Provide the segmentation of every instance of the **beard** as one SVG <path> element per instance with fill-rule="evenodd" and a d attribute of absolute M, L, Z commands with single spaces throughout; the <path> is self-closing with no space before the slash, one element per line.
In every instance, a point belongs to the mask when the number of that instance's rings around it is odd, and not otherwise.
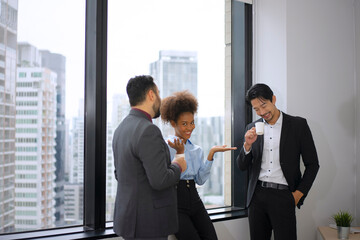
<path fill-rule="evenodd" d="M 158 118 L 160 115 L 160 111 L 159 107 L 157 111 L 156 112 L 153 106 L 153 109 L 155 113 L 154 117 L 152 118 L 154 119 Z"/>
<path fill-rule="evenodd" d="M 158 101 L 154 103 L 152 107 L 155 114 L 153 118 L 154 119 L 158 118 L 160 115 L 160 101 Z"/>

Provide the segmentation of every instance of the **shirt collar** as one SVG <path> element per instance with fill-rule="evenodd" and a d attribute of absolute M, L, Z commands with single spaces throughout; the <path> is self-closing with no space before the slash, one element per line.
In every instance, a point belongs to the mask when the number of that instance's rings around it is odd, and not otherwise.
<path fill-rule="evenodd" d="M 278 110 L 280 111 L 280 114 L 278 119 L 275 123 L 274 125 L 282 125 L 283 120 L 283 116 L 282 111 Z M 263 118 L 262 120 L 265 124 L 269 125 L 271 124 L 267 123 Z"/>
<path fill-rule="evenodd" d="M 151 123 L 152 121 L 152 119 L 150 114 L 140 109 L 136 108 L 133 107 L 132 109 L 136 110 L 146 115 L 146 116 Z"/>

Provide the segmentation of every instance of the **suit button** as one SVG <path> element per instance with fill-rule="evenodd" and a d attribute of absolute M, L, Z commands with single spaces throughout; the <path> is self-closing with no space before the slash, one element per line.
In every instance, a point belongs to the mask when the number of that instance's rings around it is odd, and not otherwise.
<path fill-rule="evenodd" d="M 188 183 L 187 185 L 188 189 L 190 186 Z"/>
<path fill-rule="evenodd" d="M 189 180 L 187 180 L 187 183 L 189 183 Z"/>

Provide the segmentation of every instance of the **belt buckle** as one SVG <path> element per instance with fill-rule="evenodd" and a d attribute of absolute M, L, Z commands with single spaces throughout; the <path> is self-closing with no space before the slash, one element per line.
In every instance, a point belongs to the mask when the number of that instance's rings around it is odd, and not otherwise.
<path fill-rule="evenodd" d="M 261 180 L 261 185 L 260 183 L 261 187 L 267 187 L 267 186 L 266 182 L 262 181 Z"/>

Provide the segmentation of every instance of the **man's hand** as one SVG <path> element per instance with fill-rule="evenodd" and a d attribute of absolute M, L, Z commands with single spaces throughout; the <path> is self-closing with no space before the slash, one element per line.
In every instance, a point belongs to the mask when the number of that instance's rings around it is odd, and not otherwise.
<path fill-rule="evenodd" d="M 299 202 L 303 195 L 303 193 L 298 190 L 294 191 L 296 192 L 292 192 L 295 202 L 295 206 L 297 206 L 298 202 Z"/>
<path fill-rule="evenodd" d="M 244 145 L 245 149 L 247 152 L 250 151 L 252 144 L 256 141 L 258 134 L 257 136 L 255 127 L 253 127 L 247 131 L 245 135 L 245 140 Z"/>
<path fill-rule="evenodd" d="M 187 168 L 187 164 L 184 157 L 175 157 L 175 158 L 172 162 L 172 163 L 176 163 L 180 166 L 182 171 L 180 172 L 184 172 Z"/>
<path fill-rule="evenodd" d="M 172 142 L 169 140 L 168 139 L 168 144 L 171 148 L 175 149 L 177 154 L 182 154 L 184 153 L 185 141 L 179 138 L 174 139 L 174 142 Z"/>

